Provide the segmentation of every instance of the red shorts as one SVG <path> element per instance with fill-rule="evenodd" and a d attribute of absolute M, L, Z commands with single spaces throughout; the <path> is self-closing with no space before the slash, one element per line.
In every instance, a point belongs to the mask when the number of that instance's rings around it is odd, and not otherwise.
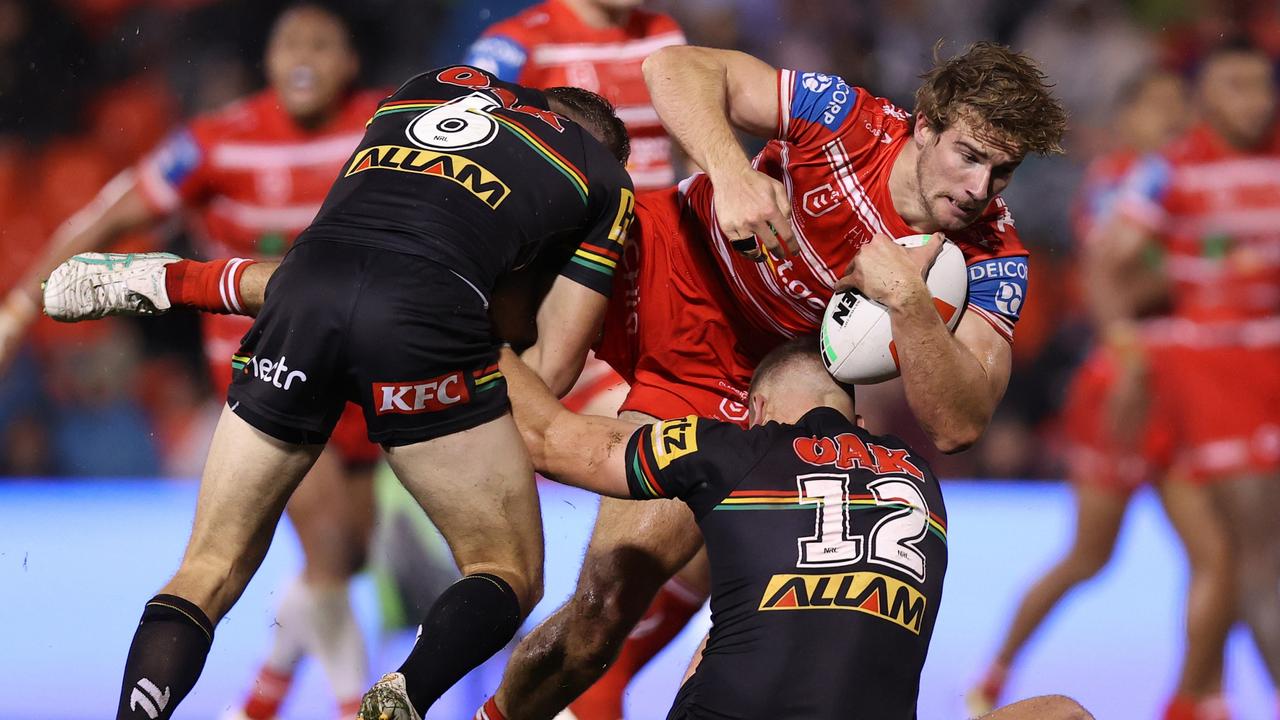
<path fill-rule="evenodd" d="M 1280 345 L 1257 347 L 1219 347 L 1203 348 L 1173 346 L 1165 363 L 1166 369 L 1157 375 L 1153 390 L 1153 411 L 1166 419 L 1173 437 L 1176 461 L 1185 467 L 1193 478 L 1208 481 L 1231 478 L 1248 473 L 1274 473 L 1280 470 Z"/>
<path fill-rule="evenodd" d="M 1069 386 L 1063 416 L 1063 427 L 1067 445 L 1066 460 L 1072 481 L 1127 495 L 1146 483 L 1159 481 L 1169 467 L 1171 453 L 1169 428 L 1149 406 L 1144 426 L 1136 431 L 1136 441 L 1131 447 L 1121 447 L 1109 434 L 1106 408 L 1117 370 L 1115 358 L 1105 347 L 1094 349 L 1076 371 Z M 1150 373 L 1153 378 L 1161 371 L 1163 354 L 1158 348 L 1146 347 Z"/>
<path fill-rule="evenodd" d="M 253 318 L 232 315 L 206 314 L 202 316 L 205 354 L 215 391 L 223 398 L 231 381 L 231 356 L 240 349 L 241 340 L 253 323 Z M 360 464 L 376 462 L 380 456 L 379 446 L 369 441 L 362 411 L 358 405 L 347 403 L 342 416 L 330 437 L 329 443 L 347 463 Z"/>
<path fill-rule="evenodd" d="M 638 194 L 635 222 L 616 275 L 597 356 L 610 364 L 631 386 L 621 408 L 665 419 L 691 414 L 745 424 L 747 420 L 747 392 L 753 370 L 766 353 L 787 339 L 753 328 L 737 310 L 737 306 L 712 258 L 704 229 L 691 212 L 685 212 L 675 188 Z"/>

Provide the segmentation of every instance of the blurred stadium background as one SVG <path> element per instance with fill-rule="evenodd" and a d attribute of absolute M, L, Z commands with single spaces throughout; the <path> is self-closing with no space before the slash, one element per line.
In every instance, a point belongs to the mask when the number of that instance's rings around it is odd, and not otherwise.
<path fill-rule="evenodd" d="M 1030 296 L 1019 325 L 1011 388 L 983 442 L 965 454 L 938 459 L 934 468 L 948 483 L 954 557 L 921 702 L 921 718 L 960 717 L 960 696 L 989 656 L 1020 589 L 1067 541 L 1072 516 L 1069 493 L 1055 483 L 1064 474 L 1058 415 L 1068 375 L 1085 351 L 1087 330 L 1069 227 L 1070 206 L 1085 165 L 1107 146 L 1108 111 L 1127 76 L 1152 62 L 1185 71 L 1213 41 L 1236 29 L 1280 57 L 1280 4 L 1237 0 L 674 0 L 653 4 L 679 19 L 692 43 L 745 50 L 779 66 L 833 71 L 906 105 L 939 37 L 956 47 L 989 37 L 1033 54 L 1051 76 L 1072 115 L 1068 154 L 1060 158 L 1027 160 L 1007 196 L 1033 258 Z M 192 507 L 195 483 L 219 405 L 208 388 L 195 314 L 175 313 L 155 321 L 114 320 L 65 327 L 41 320 L 0 381 L 0 718 L 98 718 L 111 706 L 137 606 L 174 568 Z M 0 0 L 0 291 L 8 290 L 57 224 L 88 202 L 104 183 L 158 142 L 181 118 L 212 109 L 261 86 L 261 49 L 280 0 Z M 1175 540 L 1151 498 L 1142 498 L 1109 571 L 1069 603 L 1037 637 L 1010 695 L 1055 691 L 1073 694 L 1103 718 L 1153 718 L 1174 680 L 1184 576 Z M 483 27 L 530 4 L 519 0 L 348 0 L 366 84 L 393 85 L 421 69 L 455 61 Z M 223 627 L 200 686 L 178 716 L 211 718 L 238 697 L 265 643 L 274 589 L 297 568 L 298 551 L 285 529 L 267 564 Z M 548 593 L 541 612 L 569 590 L 589 525 L 589 498 L 561 489 L 545 489 L 548 513 Z M 1251 647 L 1237 636 L 1229 656 L 1228 693 L 1239 718 L 1274 717 L 1274 705 Z M 661 717 L 696 638 L 690 630 L 632 694 L 636 718 Z M 892 382 L 861 397 L 875 424 L 910 437 L 914 426 Z M 461 688 L 466 698 L 431 717 L 464 717 L 497 682 L 493 663 Z M 324 717 L 328 694 L 315 678 L 299 687 L 287 717 Z M 131 238 L 120 249 L 174 248 L 191 253 L 179 224 Z M 386 667 L 408 647 L 394 637 L 374 646 L 375 669 Z M 375 633 L 373 589 L 365 582 L 357 605 L 370 635 Z"/>

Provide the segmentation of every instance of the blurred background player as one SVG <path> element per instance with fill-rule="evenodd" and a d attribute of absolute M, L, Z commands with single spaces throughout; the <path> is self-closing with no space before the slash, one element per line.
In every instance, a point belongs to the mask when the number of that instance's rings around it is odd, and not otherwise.
<path fill-rule="evenodd" d="M 643 59 L 659 48 L 686 43 L 678 23 L 667 15 L 642 8 L 643 0 L 551 0 L 533 5 L 517 15 L 489 26 L 467 52 L 465 62 L 495 73 L 502 79 L 538 88 L 570 84 L 599 93 L 611 101 L 630 133 L 632 150 L 627 169 L 638 192 L 672 187 L 677 178 L 675 148 L 652 104 L 642 71 Z M 617 720 L 623 716 L 623 697 L 629 681 L 676 636 L 700 608 L 708 595 L 705 555 L 701 553 L 690 562 L 690 566 L 665 584 L 626 641 L 609 671 L 570 706 L 569 712 L 579 720 Z M 577 385 L 565 400 L 568 407 L 600 414 L 614 414 L 625 390 L 623 380 L 607 364 L 592 358 L 587 364 Z"/>
<path fill-rule="evenodd" d="M 1139 336 L 1104 336 L 1078 370 L 1071 387 L 1065 415 L 1069 475 L 1076 498 L 1076 528 L 1073 543 L 1061 559 L 1031 586 L 1021 601 L 994 661 L 967 699 L 969 714 L 978 716 L 998 706 L 1008 674 L 1021 649 L 1067 592 L 1097 574 L 1110 560 L 1133 492 L 1145 483 L 1155 483 L 1168 516 L 1183 541 L 1191 569 L 1187 606 L 1187 635 L 1181 674 L 1165 715 L 1170 720 L 1222 718 L 1226 712 L 1220 697 L 1223 647 L 1234 610 L 1231 604 L 1231 569 L 1226 531 L 1216 514 L 1203 511 L 1212 504 L 1205 488 L 1168 467 L 1167 436 L 1157 418 L 1143 418 L 1149 401 L 1143 358 L 1162 338 L 1161 323 L 1148 320 L 1167 309 L 1166 284 L 1148 256 L 1123 258 L 1119 266 L 1104 231 L 1124 178 L 1144 155 L 1161 149 L 1184 130 L 1190 112 L 1183 80 L 1172 72 L 1156 69 L 1142 72 L 1121 88 L 1115 121 L 1116 149 L 1092 161 L 1078 192 L 1074 230 L 1084 262 L 1085 294 L 1099 329 L 1115 331 L 1116 307 L 1131 308 L 1130 316 L 1143 318 Z"/>
<path fill-rule="evenodd" d="M 1119 261 L 1132 263 L 1154 247 L 1164 255 L 1160 268 L 1171 287 L 1168 350 L 1142 360 L 1151 366 L 1151 417 L 1168 428 L 1175 466 L 1208 489 L 1234 544 L 1238 616 L 1247 623 L 1275 686 L 1280 685 L 1280 522 L 1280 406 L 1280 200 L 1280 145 L 1277 140 L 1275 76 L 1270 58 L 1250 43 L 1233 39 L 1210 51 L 1201 64 L 1195 85 L 1202 120 L 1161 152 L 1139 162 L 1127 179 L 1117 202 L 1115 221 L 1102 235 Z M 1099 329 L 1104 337 L 1137 337 L 1135 310 L 1120 304 L 1111 326 Z"/>
<path fill-rule="evenodd" d="M 272 28 L 264 59 L 269 87 L 218 111 L 195 118 L 173 134 L 141 162 L 106 185 L 92 203 L 63 224 L 50 239 L 42 255 L 8 297 L 4 310 L 8 332 L 0 341 L 0 354 L 14 352 L 19 333 L 35 316 L 23 309 L 38 295 L 40 279 L 69 254 L 106 247 L 126 233 L 181 212 L 191 221 L 206 256 L 279 257 L 314 217 L 335 176 L 358 142 L 383 93 L 352 89 L 360 64 L 344 19 L 321 4 L 300 2 L 283 11 Z M 355 714 L 369 678 L 366 647 L 349 602 L 349 580 L 365 563 L 374 514 L 371 474 L 379 449 L 367 441 L 358 408 L 351 404 L 329 447 L 289 502 L 288 513 L 307 558 L 301 576 L 286 588 L 281 598 L 272 648 L 238 717 L 265 720 L 276 715 L 300 660 L 309 653 L 322 663 L 343 717 Z M 218 393 L 223 394 L 231 379 L 231 358 L 252 321 L 224 313 L 203 316 L 205 356 Z M 175 264 L 169 271 L 169 281 L 190 286 L 233 287 L 253 260 L 236 258 L 205 264 Z M 231 313 L 233 307 L 208 308 L 211 312 Z"/>

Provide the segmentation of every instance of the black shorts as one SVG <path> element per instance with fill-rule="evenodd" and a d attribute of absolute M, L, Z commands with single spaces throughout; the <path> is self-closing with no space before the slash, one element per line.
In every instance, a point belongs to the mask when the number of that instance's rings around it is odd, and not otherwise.
<path fill-rule="evenodd" d="M 293 247 L 267 284 L 265 305 L 233 358 L 233 378 L 227 402 L 236 414 L 266 434 L 290 443 L 326 443 L 348 400 L 362 406 L 371 441 L 393 446 L 415 443 L 466 430 L 499 417 L 509 409 L 505 383 L 497 367 L 498 345 L 492 334 L 483 291 L 444 266 L 416 256 L 337 242 L 313 241 Z"/>

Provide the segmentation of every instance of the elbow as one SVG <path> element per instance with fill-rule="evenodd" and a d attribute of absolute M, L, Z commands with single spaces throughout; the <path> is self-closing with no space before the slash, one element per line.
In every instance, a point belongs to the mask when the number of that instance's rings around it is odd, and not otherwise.
<path fill-rule="evenodd" d="M 694 47 L 677 45 L 660 48 L 646 57 L 641 68 L 646 85 L 652 87 L 653 82 L 669 68 L 676 67 L 682 62 L 681 58 L 689 59 L 696 51 Z"/>
<path fill-rule="evenodd" d="M 928 433 L 936 449 L 945 454 L 955 454 L 970 449 L 981 438 L 986 424 L 971 423 L 949 427 Z"/>
<path fill-rule="evenodd" d="M 524 444 L 529 454 L 530 460 L 535 470 L 541 471 L 545 467 L 547 442 L 546 432 L 524 423 L 516 422 Z"/>

